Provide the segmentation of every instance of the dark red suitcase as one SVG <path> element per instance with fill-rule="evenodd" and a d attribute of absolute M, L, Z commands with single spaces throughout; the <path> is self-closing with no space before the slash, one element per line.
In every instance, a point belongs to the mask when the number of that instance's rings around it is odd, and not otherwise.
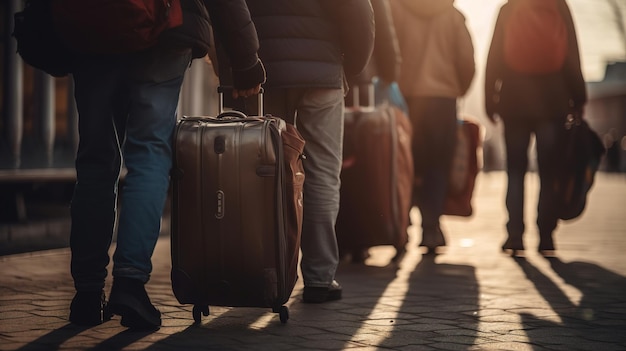
<path fill-rule="evenodd" d="M 443 214 L 450 215 L 468 217 L 473 214 L 472 199 L 475 183 L 479 168 L 477 152 L 480 145 L 480 127 L 477 123 L 464 119 L 458 120 L 457 139 L 457 144 L 454 157 L 448 184 L 448 191 L 446 196 Z"/>
<path fill-rule="evenodd" d="M 193 317 L 196 323 L 201 322 L 201 314 L 208 315 L 210 305 L 237 307 L 268 307 L 279 314 L 282 324 L 288 320 L 288 308 L 284 305 L 290 297 L 296 282 L 302 220 L 302 190 L 304 179 L 302 160 L 304 141 L 294 126 L 274 117 L 248 117 L 232 110 L 217 117 L 184 117 L 177 124 L 174 141 L 174 161 L 172 181 L 172 227 L 171 238 L 172 269 L 171 273 L 173 293 L 181 304 L 194 304 Z"/>
<path fill-rule="evenodd" d="M 350 108 L 346 108 L 344 131 L 344 158 L 341 179 L 340 209 L 337 220 L 337 236 L 340 252 L 345 253 L 380 245 L 393 245 L 400 254 L 404 252 L 408 237 L 409 215 L 413 185 L 414 170 L 411 147 L 412 127 L 408 117 L 397 107 L 385 103 L 377 106 Z"/>

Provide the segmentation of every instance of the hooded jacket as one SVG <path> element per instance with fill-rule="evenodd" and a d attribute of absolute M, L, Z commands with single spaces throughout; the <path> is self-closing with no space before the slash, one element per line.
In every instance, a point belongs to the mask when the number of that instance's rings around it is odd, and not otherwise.
<path fill-rule="evenodd" d="M 487 115 L 492 116 L 497 112 L 504 118 L 508 118 L 513 115 L 519 115 L 525 118 L 557 118 L 564 117 L 574 109 L 582 109 L 587 100 L 586 85 L 582 74 L 579 51 L 573 18 L 565 0 L 557 0 L 558 8 L 565 24 L 568 35 L 568 49 L 564 65 L 560 71 L 546 74 L 528 74 L 515 72 L 506 65 L 504 59 L 504 31 L 512 9 L 519 0 L 509 0 L 499 11 L 487 60 L 485 83 L 485 104 Z"/>
<path fill-rule="evenodd" d="M 402 61 L 398 83 L 405 97 L 460 97 L 467 93 L 475 73 L 474 50 L 470 34 L 466 26 L 463 14 L 454 7 L 454 0 L 392 0 L 391 4 L 393 17 L 402 57 Z"/>

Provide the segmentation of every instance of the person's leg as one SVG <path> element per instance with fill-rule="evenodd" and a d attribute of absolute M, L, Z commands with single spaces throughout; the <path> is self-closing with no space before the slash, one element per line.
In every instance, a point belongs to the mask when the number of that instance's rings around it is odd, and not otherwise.
<path fill-rule="evenodd" d="M 277 104 L 271 95 L 272 91 L 268 90 L 266 104 L 266 112 L 290 119 L 295 108 L 295 124 L 306 142 L 305 149 L 306 159 L 303 164 L 305 169 L 303 228 L 301 244 L 302 254 L 301 267 L 305 288 L 304 302 L 322 302 L 341 298 L 341 289 L 334 280 L 339 258 L 335 229 L 335 225 L 339 207 L 340 176 L 342 160 L 343 136 L 343 89 L 296 89 L 285 96 L 287 102 L 283 102 L 283 111 L 272 108 Z"/>
<path fill-rule="evenodd" d="M 457 122 L 456 99 L 452 98 L 422 98 L 413 100 L 409 105 L 414 127 L 421 130 L 419 144 L 414 145 L 414 158 L 416 163 L 420 164 L 419 169 L 421 177 L 421 185 L 416 195 L 416 201 L 422 217 L 422 240 L 419 246 L 424 246 L 430 251 L 434 251 L 437 247 L 446 246 L 445 237 L 440 228 L 440 219 L 444 208 L 451 165 L 456 145 Z"/>
<path fill-rule="evenodd" d="M 537 150 L 538 165 L 540 182 L 540 190 L 538 204 L 537 224 L 539 229 L 540 239 L 538 250 L 545 255 L 551 255 L 555 249 L 553 238 L 553 232 L 556 228 L 558 223 L 558 218 L 555 189 L 554 184 L 558 181 L 559 149 L 559 143 L 564 121 L 556 119 L 554 120 L 547 120 L 540 123 L 536 130 Z"/>
<path fill-rule="evenodd" d="M 149 280 L 152 269 L 151 259 L 160 231 L 160 224 L 169 185 L 169 175 L 172 164 L 172 139 L 176 121 L 176 113 L 181 85 L 189 59 L 186 55 L 171 55 L 159 54 L 155 66 L 148 66 L 154 75 L 148 74 L 128 77 L 130 104 L 123 151 L 124 161 L 127 171 L 121 192 L 121 202 L 116 251 L 113 257 L 113 273 L 114 279 L 109 304 L 112 312 L 122 316 L 121 324 L 131 328 L 148 329 L 157 327 L 161 324 L 160 313 L 151 303 L 143 285 Z M 146 65 L 155 63 L 151 59 Z M 164 74 L 165 70 L 170 70 L 169 74 Z"/>
<path fill-rule="evenodd" d="M 131 105 L 124 146 L 124 158 L 127 174 L 123 182 L 116 251 L 114 255 L 113 276 L 137 279 L 145 283 L 149 280 L 152 269 L 151 259 L 160 231 L 160 224 L 169 185 L 169 174 L 172 162 L 172 138 L 176 120 L 176 111 L 182 76 L 159 84 L 144 83 L 134 86 L 131 92 L 132 105 Z"/>
<path fill-rule="evenodd" d="M 411 144 L 414 169 L 414 185 L 412 205 L 417 206 L 422 192 L 423 186 L 422 186 L 424 174 L 426 167 L 426 162 L 425 162 L 427 155 L 426 141 L 428 137 L 425 124 L 424 113 L 426 103 L 425 99 L 416 97 L 407 97 L 407 103 L 409 111 L 409 117 L 413 131 L 412 146 Z"/>
<path fill-rule="evenodd" d="M 525 178 L 528 165 L 528 149 L 531 133 L 531 129 L 527 122 L 521 121 L 522 117 L 505 120 L 504 129 L 506 152 L 507 178 L 507 182 L 506 205 L 508 213 L 508 221 L 506 225 L 508 237 L 502 248 L 504 250 L 510 250 L 517 251 L 524 250 L 523 238 L 523 234 L 525 230 L 524 215 L 524 200 Z"/>
<path fill-rule="evenodd" d="M 107 317 L 103 311 L 104 305 L 104 296 L 103 292 L 109 259 L 108 251 L 111 243 L 116 217 L 117 184 L 121 167 L 121 158 L 117 131 L 114 121 L 117 107 L 111 104 L 120 88 L 122 72 L 117 62 L 91 60 L 84 61 L 77 68 L 73 76 L 76 86 L 75 95 L 79 116 L 79 145 L 75 163 L 77 178 L 71 203 L 71 230 L 70 234 L 71 264 L 71 272 L 77 293 L 70 307 L 70 319 L 74 324 L 87 325 L 100 324 Z"/>

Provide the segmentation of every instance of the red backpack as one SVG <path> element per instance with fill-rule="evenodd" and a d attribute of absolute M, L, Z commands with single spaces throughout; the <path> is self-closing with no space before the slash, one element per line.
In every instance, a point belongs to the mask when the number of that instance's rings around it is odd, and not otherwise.
<path fill-rule="evenodd" d="M 510 15 L 504 29 L 504 59 L 507 65 L 513 70 L 520 73 L 541 74 L 556 72 L 562 68 L 566 58 L 568 47 L 568 35 L 566 26 L 559 10 L 557 0 L 518 0 L 512 4 Z"/>
<path fill-rule="evenodd" d="M 51 2 L 55 25 L 60 35 L 71 48 L 86 53 L 109 54 L 135 52 L 148 48 L 156 44 L 159 36 L 164 30 L 182 25 L 182 12 L 180 0 L 56 0 Z"/>

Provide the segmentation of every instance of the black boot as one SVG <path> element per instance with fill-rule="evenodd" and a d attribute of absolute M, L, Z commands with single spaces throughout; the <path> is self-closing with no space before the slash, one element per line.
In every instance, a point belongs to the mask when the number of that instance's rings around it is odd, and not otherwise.
<path fill-rule="evenodd" d="M 109 302 L 109 308 L 112 314 L 121 315 L 121 324 L 126 327 L 139 330 L 154 330 L 159 328 L 161 324 L 160 311 L 153 306 L 148 296 L 142 281 L 136 279 L 120 277 L 116 277 L 114 280 Z"/>
<path fill-rule="evenodd" d="M 521 235 L 509 235 L 505 242 L 502 246 L 502 251 L 513 256 L 524 256 L 524 247 L 523 240 Z"/>
<path fill-rule="evenodd" d="M 111 319 L 111 315 L 108 310 L 106 302 L 104 291 L 88 291 L 86 292 L 82 291 L 76 293 L 70 305 L 70 311 L 69 320 L 74 324 L 82 326 L 95 326 Z"/>
<path fill-rule="evenodd" d="M 553 240 L 552 233 L 540 233 L 540 240 L 538 250 L 539 253 L 545 257 L 555 257 L 556 253 L 555 246 Z"/>

